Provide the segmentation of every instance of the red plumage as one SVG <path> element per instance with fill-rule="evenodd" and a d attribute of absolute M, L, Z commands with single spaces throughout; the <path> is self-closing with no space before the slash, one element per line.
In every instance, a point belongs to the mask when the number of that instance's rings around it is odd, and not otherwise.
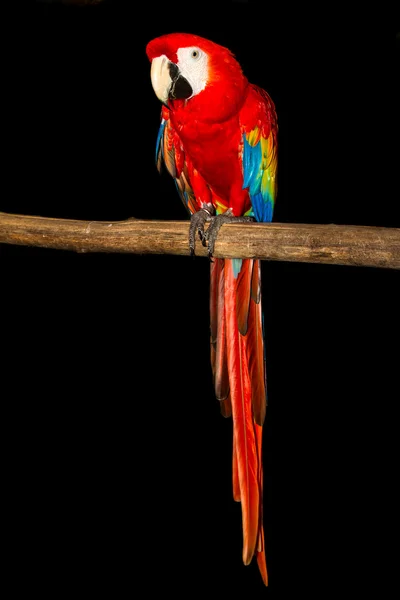
<path fill-rule="evenodd" d="M 158 167 L 162 160 L 175 180 L 183 201 L 191 215 L 210 203 L 220 215 L 228 209 L 236 218 L 252 212 L 256 199 L 274 200 L 275 186 L 277 123 L 273 102 L 265 91 L 249 83 L 232 53 L 226 48 L 198 36 L 187 34 L 170 34 L 151 41 L 146 50 L 152 65 L 152 84 L 163 103 L 158 156 Z M 222 415 L 233 418 L 233 497 L 241 502 L 243 527 L 243 561 L 247 565 L 255 555 L 264 583 L 268 585 L 262 517 L 262 430 L 266 409 L 266 383 L 261 302 L 261 284 L 260 261 L 251 259 L 239 261 L 216 259 L 210 265 L 211 362 L 216 396 L 220 402 Z M 244 154 L 255 147 L 260 165 L 249 162 L 246 168 Z M 184 77 L 186 97 L 178 97 L 174 91 L 179 77 Z M 245 170 L 251 183 L 244 188 Z"/>

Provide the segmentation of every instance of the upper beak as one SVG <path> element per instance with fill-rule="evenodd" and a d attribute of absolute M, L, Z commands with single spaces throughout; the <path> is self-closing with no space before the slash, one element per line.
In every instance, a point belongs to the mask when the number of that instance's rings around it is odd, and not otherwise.
<path fill-rule="evenodd" d="M 169 60 L 164 54 L 153 59 L 151 65 L 151 82 L 156 95 L 161 101 L 168 106 L 168 99 L 176 100 L 177 99 L 187 99 L 191 97 L 193 93 L 192 87 L 186 78 L 182 76 L 177 65 Z"/>
<path fill-rule="evenodd" d="M 165 104 L 167 103 L 169 94 L 172 84 L 169 67 L 170 62 L 165 55 L 162 55 L 153 59 L 151 65 L 151 82 L 155 93 L 159 100 Z"/>

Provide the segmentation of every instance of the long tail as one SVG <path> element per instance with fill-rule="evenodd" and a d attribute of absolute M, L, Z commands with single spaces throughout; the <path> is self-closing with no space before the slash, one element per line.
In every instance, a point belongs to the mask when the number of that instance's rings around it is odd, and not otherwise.
<path fill-rule="evenodd" d="M 262 431 L 266 410 L 266 384 L 261 299 L 261 276 L 260 261 L 251 259 L 241 260 L 215 259 L 211 266 L 210 304 L 211 322 L 211 358 L 216 396 L 221 404 L 221 412 L 226 417 L 233 416 L 233 498 L 241 502 L 243 530 L 243 562 L 247 566 L 255 555 L 264 584 L 268 585 L 264 540 L 262 505 L 263 478 L 262 455 Z"/>

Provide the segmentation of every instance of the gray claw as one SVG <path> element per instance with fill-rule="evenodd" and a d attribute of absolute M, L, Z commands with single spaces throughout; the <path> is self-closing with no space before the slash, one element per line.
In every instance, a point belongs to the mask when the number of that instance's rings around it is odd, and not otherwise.
<path fill-rule="evenodd" d="M 253 217 L 234 217 L 230 208 L 226 212 L 216 216 L 212 218 L 210 225 L 207 231 L 205 232 L 203 245 L 205 245 L 204 242 L 208 243 L 208 254 L 211 261 L 214 251 L 215 243 L 220 229 L 223 224 L 228 223 L 245 223 L 254 221 Z"/>
<path fill-rule="evenodd" d="M 205 240 L 206 235 L 204 231 L 204 227 L 205 223 L 211 221 L 215 212 L 214 208 L 211 203 L 203 206 L 203 208 L 196 212 L 192 214 L 190 223 L 189 236 L 189 245 L 191 257 L 195 255 L 195 244 L 196 232 L 203 245 L 206 245 Z"/>

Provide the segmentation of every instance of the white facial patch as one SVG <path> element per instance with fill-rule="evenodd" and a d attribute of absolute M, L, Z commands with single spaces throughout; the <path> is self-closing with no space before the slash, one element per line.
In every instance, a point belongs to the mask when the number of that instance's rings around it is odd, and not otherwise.
<path fill-rule="evenodd" d="M 207 54 L 197 47 L 193 46 L 194 47 L 179 48 L 177 52 L 178 61 L 177 65 L 182 76 L 188 81 L 192 88 L 193 92 L 192 97 L 196 95 L 203 90 L 206 86 L 208 78 L 208 58 Z"/>

